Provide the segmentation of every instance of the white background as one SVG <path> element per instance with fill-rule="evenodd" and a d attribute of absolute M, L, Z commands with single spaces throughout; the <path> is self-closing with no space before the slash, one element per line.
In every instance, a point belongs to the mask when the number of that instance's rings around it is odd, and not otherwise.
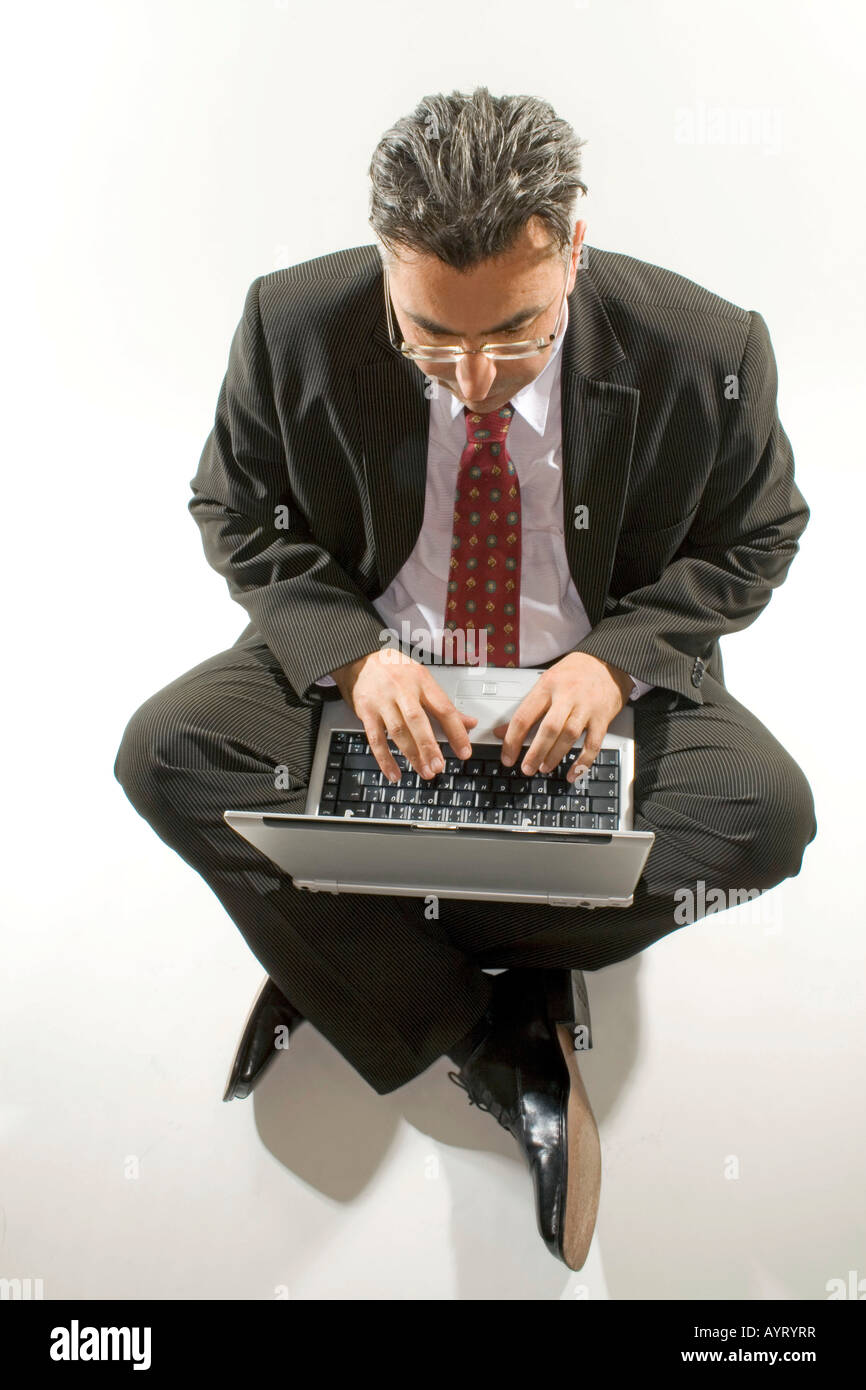
<path fill-rule="evenodd" d="M 583 3 L 295 4 L 209 0 L 43 3 L 6 17 L 3 90 L 5 142 L 3 580 L 6 616 L 3 974 L 0 995 L 3 1175 L 0 1276 L 42 1278 L 45 1297 L 318 1298 L 548 1299 L 825 1298 L 828 1279 L 866 1276 L 864 1240 L 862 695 L 863 375 L 862 15 L 856 5 L 762 0 Z M 602 1135 L 604 1176 L 597 1236 L 584 1271 L 571 1275 L 538 1240 L 528 1174 L 513 1140 L 448 1082 L 444 1058 L 407 1087 L 381 1098 L 307 1025 L 248 1101 L 221 1104 L 225 1075 L 262 969 L 210 889 L 135 813 L 111 772 L 126 720 L 156 689 L 235 640 L 248 618 L 207 563 L 186 505 L 249 282 L 275 267 L 369 241 L 367 162 L 382 132 L 428 93 L 479 86 L 543 96 L 583 135 L 588 242 L 677 270 L 767 320 L 779 367 L 779 406 L 812 518 L 788 579 L 753 627 L 723 644 L 728 686 L 799 760 L 814 790 L 819 828 L 799 876 L 767 894 L 759 921 L 744 907 L 702 920 L 622 964 L 588 976 L 596 1046 L 582 1065 Z M 766 136 L 754 144 L 735 137 L 741 109 L 762 112 Z M 701 139 L 712 107 L 722 107 L 725 144 Z"/>

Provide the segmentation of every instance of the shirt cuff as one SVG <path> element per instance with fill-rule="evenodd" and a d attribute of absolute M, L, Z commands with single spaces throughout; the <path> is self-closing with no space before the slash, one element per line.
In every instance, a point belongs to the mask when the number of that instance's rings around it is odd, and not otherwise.
<path fill-rule="evenodd" d="M 628 699 L 633 702 L 656 687 L 651 684 L 647 683 L 632 676 L 630 678 L 633 683 L 633 689 Z"/>
<path fill-rule="evenodd" d="M 332 687 L 336 686 L 336 682 L 332 676 L 329 674 L 317 679 L 314 683 L 315 685 L 325 687 Z"/>

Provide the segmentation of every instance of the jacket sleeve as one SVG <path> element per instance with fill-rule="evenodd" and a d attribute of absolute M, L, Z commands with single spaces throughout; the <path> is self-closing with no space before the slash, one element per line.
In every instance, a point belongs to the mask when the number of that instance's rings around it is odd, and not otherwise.
<path fill-rule="evenodd" d="M 231 597 L 241 604 L 273 653 L 296 693 L 308 704 L 322 697 L 315 680 L 333 669 L 381 647 L 383 622 L 373 605 L 331 555 L 314 541 L 289 486 L 289 472 L 275 405 L 272 372 L 261 321 L 258 276 L 247 292 L 243 314 L 232 339 L 226 373 L 218 398 L 214 426 L 204 446 L 197 471 L 190 484 L 194 495 L 187 505 L 201 532 L 204 553 L 211 566 L 226 579 Z"/>
<path fill-rule="evenodd" d="M 748 333 L 737 377 L 739 396 L 728 400 L 717 456 L 690 529 L 675 558 L 655 582 L 622 595 L 574 650 L 590 653 L 644 679 L 677 692 L 698 705 L 704 701 L 690 679 L 695 657 L 708 658 L 720 636 L 748 627 L 768 603 L 773 589 L 784 581 L 811 512 L 794 481 L 794 462 L 790 443 L 780 423 L 776 404 L 777 370 L 766 324 L 760 314 L 751 310 Z"/>

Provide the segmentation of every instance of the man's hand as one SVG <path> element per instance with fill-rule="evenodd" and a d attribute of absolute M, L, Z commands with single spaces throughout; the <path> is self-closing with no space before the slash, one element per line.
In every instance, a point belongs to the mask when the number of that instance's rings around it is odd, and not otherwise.
<path fill-rule="evenodd" d="M 573 782 L 591 766 L 598 753 L 610 723 L 627 702 L 633 684 L 630 676 L 619 668 L 586 653 L 574 652 L 565 656 L 543 674 L 512 716 L 510 723 L 497 726 L 493 732 L 503 739 L 501 758 L 503 765 L 512 765 L 524 743 L 529 730 L 541 718 L 541 722 L 520 769 L 529 777 L 538 770 L 544 775 L 556 767 L 586 730 L 582 751 L 568 773 L 568 780 Z"/>
<path fill-rule="evenodd" d="M 438 720 L 456 757 L 464 759 L 472 755 L 467 729 L 478 722 L 475 717 L 459 713 L 435 680 L 427 667 L 413 660 L 395 648 L 385 647 L 335 670 L 332 674 L 343 698 L 362 721 L 371 750 L 381 769 L 393 784 L 400 781 L 400 771 L 386 742 L 389 737 L 422 777 L 429 778 L 444 770 L 444 762 L 427 713 L 432 712 Z"/>

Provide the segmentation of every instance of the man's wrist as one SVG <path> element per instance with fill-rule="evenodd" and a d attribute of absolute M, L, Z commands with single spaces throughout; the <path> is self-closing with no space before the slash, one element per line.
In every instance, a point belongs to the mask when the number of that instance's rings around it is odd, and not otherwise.
<path fill-rule="evenodd" d="M 348 699 L 352 689 L 363 666 L 375 652 L 370 652 L 342 666 L 336 668 L 330 673 L 333 680 L 344 699 Z"/>
<path fill-rule="evenodd" d="M 635 688 L 634 680 L 630 674 L 609 662 L 603 660 L 603 663 L 618 686 L 621 692 L 624 702 L 628 702 Z"/>

